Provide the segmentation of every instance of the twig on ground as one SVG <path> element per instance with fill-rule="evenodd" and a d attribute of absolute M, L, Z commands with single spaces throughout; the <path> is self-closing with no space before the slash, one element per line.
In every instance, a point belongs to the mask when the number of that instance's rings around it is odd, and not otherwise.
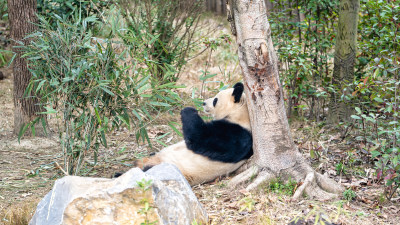
<path fill-rule="evenodd" d="M 62 168 L 58 163 L 59 162 L 55 162 L 56 166 L 56 168 L 60 169 L 66 176 L 70 175 L 64 170 Z"/>

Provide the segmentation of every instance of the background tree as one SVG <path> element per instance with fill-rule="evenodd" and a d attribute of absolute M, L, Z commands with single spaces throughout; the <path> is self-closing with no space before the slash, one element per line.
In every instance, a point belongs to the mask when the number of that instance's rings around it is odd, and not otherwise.
<path fill-rule="evenodd" d="M 254 165 L 231 180 L 230 186 L 234 186 L 247 180 L 255 174 L 258 174 L 257 178 L 245 189 L 249 190 L 253 189 L 263 182 L 268 182 L 277 177 L 284 179 L 290 178 L 303 183 L 297 190 L 293 197 L 295 199 L 299 198 L 303 193 L 315 198 L 322 199 L 332 198 L 337 193 L 342 191 L 342 187 L 330 179 L 314 171 L 305 161 L 292 140 L 283 100 L 282 87 L 279 80 L 278 61 L 271 38 L 271 29 L 267 18 L 265 0 L 230 0 L 229 4 L 228 19 L 231 23 L 232 32 L 237 38 L 239 60 L 244 78 L 245 90 L 252 128 L 254 156 Z"/>
<path fill-rule="evenodd" d="M 360 0 L 341 0 L 339 7 L 339 18 L 337 35 L 335 48 L 334 67 L 332 82 L 338 92 L 332 92 L 330 101 L 329 110 L 330 114 L 328 118 L 332 123 L 336 123 L 340 121 L 345 121 L 349 119 L 353 111 L 352 106 L 341 99 L 342 94 L 344 96 L 351 94 L 351 90 L 348 87 L 344 90 L 345 84 L 353 83 L 354 77 L 354 69 L 356 58 L 357 32 L 358 20 L 358 16 L 360 5 Z"/>
<path fill-rule="evenodd" d="M 39 117 L 37 117 L 37 113 L 41 111 L 41 108 L 38 104 L 38 99 L 29 95 L 31 94 L 24 95 L 31 79 L 31 74 L 28 69 L 26 59 L 22 58 L 22 52 L 15 48 L 16 56 L 13 63 L 14 87 L 13 95 L 14 103 L 14 133 L 18 134 L 24 125 Z M 35 30 L 34 22 L 36 22 L 37 2 L 36 0 L 8 0 L 9 17 L 11 32 L 11 38 L 14 42 L 13 47 L 28 43 L 28 39 L 24 39 L 25 36 Z M 37 126 L 32 129 L 33 134 L 41 136 L 45 134 L 41 126 Z M 30 131 L 25 134 L 31 133 Z"/>

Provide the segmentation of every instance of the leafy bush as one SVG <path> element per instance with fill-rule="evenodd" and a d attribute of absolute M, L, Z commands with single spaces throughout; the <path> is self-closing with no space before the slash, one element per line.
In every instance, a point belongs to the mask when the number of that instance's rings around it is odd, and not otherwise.
<path fill-rule="evenodd" d="M 202 8 L 202 1 L 192 0 L 186 1 L 172 0 L 168 1 L 160 0 L 119 0 L 118 4 L 125 19 L 128 26 L 128 32 L 121 36 L 127 44 L 132 46 L 132 54 L 136 55 L 140 54 L 149 63 L 154 63 L 159 66 L 153 71 L 155 76 L 162 82 L 176 81 L 179 76 L 179 71 L 186 62 L 186 58 L 193 44 L 193 36 L 198 24 L 200 15 Z M 167 73 L 164 68 L 175 69 L 177 73 Z"/>
<path fill-rule="evenodd" d="M 59 132 L 62 148 L 65 158 L 65 167 L 68 174 L 77 174 L 82 165 L 83 159 L 89 154 L 93 154 L 95 164 L 97 160 L 97 153 L 101 145 L 107 147 L 107 141 L 106 134 L 122 125 L 135 128 L 137 140 L 150 141 L 147 135 L 146 128 L 148 121 L 152 119 L 150 112 L 157 112 L 161 108 L 170 109 L 170 103 L 177 103 L 181 98 L 170 90 L 175 87 L 173 83 L 159 85 L 151 79 L 153 64 L 147 62 L 147 66 L 143 66 L 143 59 L 139 56 L 132 55 L 137 58 L 126 59 L 129 51 L 121 51 L 114 48 L 122 44 L 111 38 L 107 39 L 101 39 L 93 37 L 91 29 L 87 25 L 89 21 L 96 21 L 95 17 L 75 17 L 72 22 L 60 19 L 56 22 L 58 28 L 54 31 L 52 26 L 44 17 L 39 17 L 40 25 L 39 30 L 29 36 L 32 40 L 30 44 L 23 47 L 26 57 L 29 61 L 29 67 L 32 74 L 32 81 L 26 93 L 32 90 L 40 97 L 41 103 L 46 110 L 44 114 L 55 114 L 59 121 Z M 26 129 L 30 126 L 39 121 L 34 121 L 23 128 Z"/>
<path fill-rule="evenodd" d="M 8 46 L 7 45 L 9 41 L 7 37 L 6 36 L 7 33 L 3 31 L 0 31 L 0 68 L 6 65 L 11 57 L 8 57 L 8 55 L 12 55 L 11 52 L 4 50 L 4 46 Z M 3 22 L 1 23 L 8 21 L 8 11 L 7 0 L 0 0 L 0 22 Z"/>
<path fill-rule="evenodd" d="M 399 42 L 400 38 L 399 33 L 400 23 L 400 0 L 388 1 L 383 1 L 361 0 L 360 8 L 361 14 L 360 13 L 359 30 L 360 34 L 358 39 L 359 47 L 359 51 L 362 53 L 358 56 L 359 64 L 358 62 L 359 79 L 367 74 L 370 66 L 379 65 L 378 70 L 373 72 L 375 76 L 391 76 L 395 70 L 393 67 L 398 59 L 393 61 L 391 56 L 396 55 L 400 50 L 400 46 Z"/>
<path fill-rule="evenodd" d="M 37 3 L 38 13 L 45 17 L 52 26 L 56 27 L 56 17 L 61 17 L 65 19 L 70 19 L 77 14 L 84 18 L 93 16 L 98 18 L 102 15 L 104 10 L 111 4 L 111 0 L 93 0 L 89 1 L 85 0 L 38 0 Z M 90 20 L 86 22 L 93 25 Z"/>
<path fill-rule="evenodd" d="M 356 198 L 357 195 L 356 194 L 352 189 L 348 189 L 344 191 L 343 194 L 344 199 L 348 202 L 349 202 Z"/>
<path fill-rule="evenodd" d="M 392 198 L 400 186 L 400 133 L 399 124 L 400 116 L 398 111 L 400 99 L 399 94 L 399 71 L 400 69 L 398 53 L 400 50 L 400 9 L 400 0 L 390 1 L 380 1 L 362 0 L 360 22 L 359 24 L 360 30 L 359 48 L 362 53 L 358 56 L 357 73 L 358 78 L 353 84 L 356 88 L 351 97 L 353 100 L 356 114 L 351 116 L 355 121 L 355 125 L 358 131 L 358 135 L 357 139 L 365 144 L 365 150 L 371 153 L 372 158 L 377 160 L 375 164 L 377 171 L 377 176 L 378 180 L 383 179 L 386 186 L 385 195 L 388 199 Z"/>
<path fill-rule="evenodd" d="M 335 166 L 337 176 L 338 175 L 342 174 L 344 175 L 348 172 L 345 170 L 347 170 L 346 166 L 341 162 L 337 163 Z"/>
<path fill-rule="evenodd" d="M 337 9 L 338 1 L 320 0 L 297 1 L 297 4 L 288 5 L 287 1 L 280 0 L 275 2 L 269 18 L 271 24 L 272 38 L 277 50 L 278 56 L 281 63 L 280 70 L 286 95 L 285 99 L 288 109 L 288 116 L 304 115 L 303 111 L 307 110 L 309 118 L 317 120 L 317 121 L 325 116 L 324 108 L 326 107 L 328 94 L 330 90 L 332 55 L 332 51 L 335 41 L 334 21 L 337 19 Z"/>
<path fill-rule="evenodd" d="M 8 18 L 8 13 L 7 0 L 0 0 L 0 20 L 7 20 Z"/>
<path fill-rule="evenodd" d="M 297 182 L 289 178 L 289 180 L 285 183 L 279 179 L 275 180 L 274 180 L 271 182 L 270 182 L 268 187 L 270 191 L 277 193 L 280 193 L 286 195 L 291 196 L 294 194 L 297 187 Z"/>
<path fill-rule="evenodd" d="M 361 0 L 360 8 L 357 61 L 354 80 L 345 87 L 355 91 L 348 95 L 344 95 L 340 97 L 354 108 L 356 113 L 352 116 L 354 120 L 352 124 L 346 124 L 348 130 L 355 128 L 356 139 L 364 148 L 362 152 L 367 152 L 375 160 L 378 180 L 384 180 L 386 187 L 386 197 L 391 198 L 400 187 L 400 131 L 399 126 L 400 116 L 398 112 L 400 99 L 399 94 L 399 79 L 400 59 L 398 55 L 400 51 L 400 0 L 389 1 Z M 331 85 L 331 78 L 337 19 L 337 8 L 339 1 L 318 1 L 314 0 L 308 1 L 299 0 L 294 3 L 286 1 L 276 1 L 269 17 L 271 24 L 272 37 L 278 53 L 280 63 L 280 70 L 289 116 L 302 116 L 307 115 L 311 119 L 319 120 L 324 118 L 328 104 L 328 94 L 336 90 Z M 345 172 L 345 162 L 336 165 L 337 172 Z"/>
<path fill-rule="evenodd" d="M 1 68 L 9 64 L 13 54 L 12 53 L 11 51 L 5 50 L 0 49 L 0 68 Z"/>

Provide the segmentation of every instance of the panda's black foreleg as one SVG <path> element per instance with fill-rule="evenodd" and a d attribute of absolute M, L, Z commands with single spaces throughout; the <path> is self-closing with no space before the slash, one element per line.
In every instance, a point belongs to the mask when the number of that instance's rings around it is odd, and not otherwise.
<path fill-rule="evenodd" d="M 188 141 L 192 142 L 200 139 L 205 128 L 205 123 L 203 119 L 199 116 L 197 111 L 195 108 L 189 107 L 185 107 L 181 112 L 181 117 L 183 133 L 184 139 L 188 145 Z"/>

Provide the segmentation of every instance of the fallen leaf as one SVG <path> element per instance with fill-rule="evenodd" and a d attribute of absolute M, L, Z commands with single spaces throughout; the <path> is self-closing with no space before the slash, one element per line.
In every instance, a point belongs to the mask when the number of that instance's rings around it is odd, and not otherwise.
<path fill-rule="evenodd" d="M 358 200 L 362 202 L 367 204 L 371 204 L 372 202 L 372 201 L 364 197 L 358 197 Z"/>
<path fill-rule="evenodd" d="M 21 196 L 25 198 L 26 197 L 32 195 L 32 193 L 25 193 L 21 195 Z"/>
<path fill-rule="evenodd" d="M 237 202 L 233 202 L 229 204 L 228 203 L 228 208 L 234 209 L 238 209 Z"/>
<path fill-rule="evenodd" d="M 170 138 L 169 137 L 165 143 L 166 144 L 170 142 L 172 142 L 170 141 L 174 138 L 173 137 L 172 135 Z"/>
<path fill-rule="evenodd" d="M 166 133 L 162 130 L 156 129 L 150 129 L 149 128 L 148 133 L 149 138 L 153 139 L 158 136 L 165 134 Z"/>
<path fill-rule="evenodd" d="M 239 189 L 239 192 L 245 195 L 249 195 L 251 193 L 245 189 L 241 189 L 240 191 Z"/>
<path fill-rule="evenodd" d="M 120 161 L 127 158 L 128 154 L 125 154 L 120 156 L 116 158 L 115 159 L 115 160 Z"/>

